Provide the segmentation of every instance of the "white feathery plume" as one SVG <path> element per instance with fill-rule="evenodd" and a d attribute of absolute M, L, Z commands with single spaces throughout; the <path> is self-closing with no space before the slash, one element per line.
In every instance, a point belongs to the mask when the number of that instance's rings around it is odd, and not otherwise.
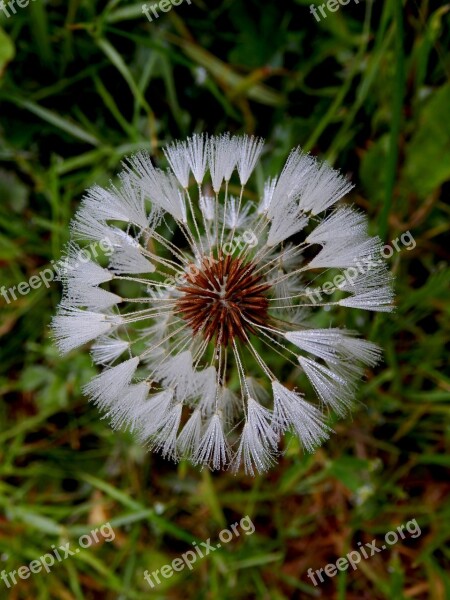
<path fill-rule="evenodd" d="M 162 428 L 173 405 L 174 392 L 172 388 L 168 388 L 152 395 L 142 403 L 135 418 L 136 428 L 138 431 L 138 436 L 141 441 L 148 441 L 156 432 Z"/>
<path fill-rule="evenodd" d="M 239 446 L 232 463 L 232 469 L 235 473 L 243 462 L 246 474 L 255 475 L 255 469 L 260 472 L 268 470 L 274 463 L 274 456 L 277 450 L 279 436 L 273 427 L 273 416 L 272 412 L 264 408 L 252 398 L 249 398 L 247 406 L 248 412 L 247 419 L 243 429 Z"/>
<path fill-rule="evenodd" d="M 225 134 L 220 136 L 210 137 L 208 145 L 208 161 L 213 189 L 215 193 L 219 193 L 223 180 L 228 182 L 235 167 L 237 158 L 236 145 L 235 137 L 231 138 L 229 134 Z"/>
<path fill-rule="evenodd" d="M 184 456 L 192 456 L 198 447 L 200 442 L 202 424 L 201 413 L 199 409 L 195 409 L 179 434 L 177 442 L 180 453 Z"/>
<path fill-rule="evenodd" d="M 257 213 L 259 214 L 263 214 L 267 213 L 271 204 L 277 182 L 277 177 L 273 177 L 266 180 L 264 184 L 264 189 L 262 199 L 258 206 Z"/>
<path fill-rule="evenodd" d="M 385 288 L 379 289 L 371 289 L 370 291 L 362 293 L 356 293 L 356 294 L 340 300 L 337 302 L 341 306 L 355 308 L 372 311 L 383 312 L 391 312 L 394 310 L 393 301 L 394 296 L 392 291 Z"/>
<path fill-rule="evenodd" d="M 257 401 L 261 402 L 266 405 L 269 399 L 270 395 L 268 391 L 262 384 L 262 383 L 255 378 L 251 376 L 246 376 L 245 381 L 248 391 L 249 389 L 250 397 Z"/>
<path fill-rule="evenodd" d="M 145 200 L 141 190 L 133 185 L 132 179 L 130 177 L 127 173 L 123 173 L 119 174 L 120 184 L 119 188 L 111 183 L 110 190 L 111 194 L 119 199 L 122 205 L 127 208 L 128 217 L 128 221 L 144 229 L 148 226 L 148 217 L 145 206 Z"/>
<path fill-rule="evenodd" d="M 156 343 L 161 341 L 163 338 L 169 323 L 170 317 L 170 313 L 167 313 L 159 318 L 150 326 L 142 329 L 142 333 L 145 337 L 150 339 L 152 343 L 156 344 Z"/>
<path fill-rule="evenodd" d="M 78 211 L 70 226 L 71 233 L 74 239 L 91 241 L 95 242 L 103 240 L 112 240 L 114 236 L 114 230 L 107 224 L 94 218 L 88 208 L 82 206 Z"/>
<path fill-rule="evenodd" d="M 310 317 L 310 313 L 306 307 L 296 306 L 291 306 L 286 308 L 289 319 L 293 326 L 305 326 L 306 320 Z"/>
<path fill-rule="evenodd" d="M 308 219 L 303 210 L 298 204 L 297 197 L 313 164 L 313 160 L 297 148 L 290 153 L 282 172 L 278 178 L 276 184 L 271 192 L 271 196 L 267 211 L 268 217 L 272 220 L 267 241 L 267 245 L 271 247 L 276 245 L 302 230 L 308 223 Z"/>
<path fill-rule="evenodd" d="M 238 395 L 227 387 L 222 387 L 220 390 L 220 396 L 219 405 L 221 408 L 223 421 L 224 425 L 229 426 L 240 418 L 242 409 L 242 400 Z"/>
<path fill-rule="evenodd" d="M 168 352 L 167 348 L 167 344 L 163 344 L 159 345 L 157 343 L 156 347 L 152 348 L 148 351 L 143 359 L 143 363 L 152 367 L 161 363 L 166 357 Z"/>
<path fill-rule="evenodd" d="M 260 437 L 265 443 L 273 451 L 277 450 L 279 437 L 278 432 L 273 429 L 274 417 L 273 412 L 267 409 L 254 399 L 250 397 L 248 398 L 247 411 L 247 420 L 254 435 Z"/>
<path fill-rule="evenodd" d="M 386 264 L 378 264 L 372 267 L 370 263 L 361 266 L 365 269 L 362 273 L 357 271 L 355 276 L 347 277 L 340 284 L 338 287 L 341 291 L 351 292 L 352 295 L 338 301 L 338 305 L 365 310 L 384 312 L 392 312 L 394 309 L 393 275 L 387 270 Z"/>
<path fill-rule="evenodd" d="M 146 197 L 158 208 L 169 213 L 175 219 L 182 222 L 186 222 L 186 211 L 183 195 L 178 185 L 176 177 L 169 172 L 165 172 L 154 167 L 148 154 L 144 152 L 140 152 L 129 158 L 127 163 L 123 163 L 128 176 L 135 187 L 142 191 L 144 197 Z"/>
<path fill-rule="evenodd" d="M 176 391 L 176 395 L 178 399 L 186 398 L 193 393 L 195 383 L 193 377 L 193 366 L 192 355 L 190 351 L 185 351 L 172 357 L 168 357 L 166 361 L 155 369 L 157 378 L 165 387 L 173 387 Z"/>
<path fill-rule="evenodd" d="M 213 221 L 215 218 L 215 198 L 208 196 L 201 196 L 199 203 L 202 213 L 206 221 Z"/>
<path fill-rule="evenodd" d="M 240 227 L 244 228 L 248 220 L 248 216 L 252 207 L 249 203 L 243 208 L 239 208 L 239 200 L 233 196 L 229 196 L 226 207 L 222 216 L 222 221 L 224 221 L 227 228 L 231 229 L 235 229 Z"/>
<path fill-rule="evenodd" d="M 374 366 L 379 362 L 381 350 L 375 343 L 366 340 L 355 338 L 359 334 L 355 331 L 336 328 L 331 328 L 327 329 L 307 329 L 300 331 L 285 332 L 284 337 L 300 349 L 309 353 L 330 363 L 340 363 L 343 359 L 352 363 L 356 361 L 370 366 Z"/>
<path fill-rule="evenodd" d="M 140 383 L 134 384 L 124 388 L 121 394 L 114 403 L 110 406 L 106 416 L 110 419 L 111 425 L 115 430 L 123 427 L 129 427 L 132 432 L 136 429 L 140 411 L 142 410 L 149 392 L 149 386 L 144 382 Z"/>
<path fill-rule="evenodd" d="M 300 349 L 305 351 L 319 358 L 330 361 L 336 360 L 337 356 L 337 346 L 340 342 L 342 335 L 339 329 L 333 328 L 328 329 L 312 329 L 300 331 L 285 332 L 284 337 Z"/>
<path fill-rule="evenodd" d="M 89 396 L 100 408 L 104 409 L 109 408 L 112 403 L 121 395 L 128 386 L 139 364 L 139 357 L 133 357 L 113 367 L 107 368 L 100 374 L 94 377 L 83 389 L 84 393 Z"/>
<path fill-rule="evenodd" d="M 322 212 L 334 204 L 350 191 L 354 186 L 345 177 L 325 163 L 320 165 L 316 162 L 314 169 L 308 172 L 307 180 L 301 192 L 299 202 L 300 208 L 306 212 L 311 212 L 312 215 L 316 215 Z"/>
<path fill-rule="evenodd" d="M 66 353 L 94 339 L 107 333 L 111 333 L 122 321 L 121 317 L 112 317 L 99 313 L 79 309 L 75 307 L 69 306 L 63 303 L 59 307 L 58 312 L 52 321 L 52 329 L 58 348 L 62 353 Z"/>
<path fill-rule="evenodd" d="M 96 342 L 92 347 L 91 352 L 93 359 L 96 364 L 103 364 L 107 365 L 115 360 L 126 350 L 130 347 L 130 343 L 126 341 L 117 338 L 104 336 L 106 337 L 99 337 Z"/>
<path fill-rule="evenodd" d="M 180 425 L 182 410 L 182 405 L 179 401 L 176 405 L 171 408 L 164 420 L 160 428 L 154 435 L 150 441 L 149 445 L 150 449 L 161 453 L 162 456 L 172 460 L 177 460 L 177 435 Z"/>
<path fill-rule="evenodd" d="M 328 268 L 332 267 L 343 268 L 353 267 L 358 260 L 364 260 L 371 257 L 380 255 L 381 241 L 377 236 L 372 238 L 352 240 L 352 238 L 337 238 L 326 243 L 314 258 L 309 263 L 309 268 Z M 349 243 L 351 239 L 353 243 Z"/>
<path fill-rule="evenodd" d="M 177 141 L 162 149 L 173 172 L 184 189 L 189 188 L 189 180 L 190 168 L 187 155 L 186 144 L 182 142 Z"/>
<path fill-rule="evenodd" d="M 298 148 L 292 150 L 276 182 L 271 198 L 268 209 L 268 215 L 271 219 L 283 212 L 286 206 L 290 205 L 290 212 L 300 212 L 297 200 L 298 195 L 305 185 L 307 181 L 307 176 L 313 168 L 315 163 L 313 159 Z"/>
<path fill-rule="evenodd" d="M 215 367 L 211 366 L 205 369 L 193 373 L 192 384 L 190 392 L 192 396 L 199 397 L 198 407 L 202 415 L 210 415 L 214 412 L 217 395 L 217 372 Z"/>
<path fill-rule="evenodd" d="M 274 264 L 275 260 L 279 269 L 287 273 L 294 271 L 304 262 L 304 257 L 291 242 L 283 244 L 282 250 L 277 247 L 271 247 L 266 256 L 261 259 L 261 262 L 270 263 Z M 268 278 L 272 278 L 273 276 L 274 269 L 268 273 Z M 295 275 L 290 276 L 296 279 Z"/>
<path fill-rule="evenodd" d="M 342 336 L 339 342 L 339 351 L 350 360 L 356 360 L 366 365 L 373 367 L 378 364 L 381 358 L 381 348 L 373 342 L 355 337 L 359 333 L 350 330 L 345 332 L 347 335 Z"/>
<path fill-rule="evenodd" d="M 224 467 L 228 461 L 230 451 L 224 435 L 222 420 L 220 416 L 216 413 L 212 417 L 206 430 L 203 435 L 193 458 L 194 464 L 200 464 L 207 465 L 214 469 L 220 469 Z"/>
<path fill-rule="evenodd" d="M 274 216 L 272 220 L 268 236 L 267 243 L 268 247 L 273 247 L 283 241 L 302 230 L 308 223 L 308 219 L 298 208 L 291 205 L 287 205 Z"/>
<path fill-rule="evenodd" d="M 293 276 L 288 279 L 283 279 L 279 280 L 280 276 L 285 272 L 281 270 L 274 272 L 273 293 L 277 300 L 277 304 L 281 305 L 287 309 L 290 309 L 296 298 L 301 297 L 301 295 L 304 291 L 304 287 L 301 283 L 300 278 Z"/>
<path fill-rule="evenodd" d="M 81 285 L 98 285 L 113 279 L 113 275 L 109 271 L 93 261 L 89 257 L 89 252 L 87 249 L 88 259 L 86 260 L 82 248 L 72 241 L 68 245 L 66 249 L 65 254 L 62 259 L 64 266 L 60 273 L 59 279 L 65 282 L 71 280 L 75 280 Z"/>
<path fill-rule="evenodd" d="M 324 422 L 323 414 L 316 407 L 305 401 L 299 393 L 288 389 L 275 380 L 272 384 L 274 399 L 274 425 L 283 429 L 293 429 L 297 433 L 299 440 L 303 446 L 308 452 L 312 452 L 328 438 L 331 430 Z"/>
<path fill-rule="evenodd" d="M 86 194 L 82 199 L 82 204 L 81 208 L 89 213 L 94 218 L 100 221 L 112 220 L 116 220 L 128 222 L 130 220 L 127 211 L 127 206 L 123 205 L 120 199 L 108 190 L 98 185 L 95 185 L 88 189 Z"/>
<path fill-rule="evenodd" d="M 264 141 L 263 139 L 252 137 L 245 135 L 239 138 L 237 166 L 237 170 L 239 175 L 240 181 L 243 186 L 247 183 L 249 178 L 255 167 L 264 146 Z"/>
<path fill-rule="evenodd" d="M 83 306 L 91 310 L 98 311 L 114 306 L 122 302 L 122 298 L 118 295 L 96 286 L 92 286 L 81 283 L 76 279 L 69 279 L 66 284 L 63 299 L 65 303 L 75 307 L 79 307 Z"/>
<path fill-rule="evenodd" d="M 261 473 L 268 470 L 275 462 L 273 454 L 267 444 L 267 441 L 256 435 L 250 423 L 247 421 L 244 425 L 242 432 L 238 449 L 233 459 L 231 466 L 232 472 L 237 473 L 241 465 L 244 465 L 245 473 L 254 476 L 255 470 Z"/>
<path fill-rule="evenodd" d="M 208 139 L 206 135 L 202 134 L 195 134 L 186 140 L 186 145 L 187 159 L 192 172 L 197 183 L 197 184 L 201 184 L 206 172 L 208 161 Z"/>
<path fill-rule="evenodd" d="M 356 293 L 374 291 L 380 289 L 391 293 L 393 278 L 392 274 L 388 270 L 385 264 L 380 263 L 375 266 L 373 266 L 369 263 L 361 265 L 361 270 L 357 269 L 355 274 L 351 273 L 350 276 L 345 277 L 343 281 L 338 286 L 338 288 L 343 291 Z"/>
<path fill-rule="evenodd" d="M 171 174 L 158 171 L 156 176 L 157 184 L 153 189 L 153 193 L 149 196 L 151 201 L 164 211 L 168 212 L 171 215 L 177 220 L 186 223 L 186 208 L 183 194 L 178 186 L 176 178 Z"/>
<path fill-rule="evenodd" d="M 346 381 L 347 387 L 351 395 L 353 395 L 356 387 L 356 382 L 362 378 L 364 374 L 364 366 L 362 362 L 355 360 L 349 360 L 342 355 L 342 359 L 340 360 L 327 361 L 327 367 L 342 379 Z"/>
<path fill-rule="evenodd" d="M 156 269 L 154 265 L 144 256 L 142 247 L 131 236 L 127 236 L 131 241 L 124 240 L 123 244 L 115 246 L 114 251 L 110 259 L 110 263 L 109 265 L 113 272 L 119 274 L 134 274 L 153 273 Z"/>
<path fill-rule="evenodd" d="M 103 188 L 97 185 L 90 188 L 87 194 L 82 201 L 82 208 L 98 221 L 115 220 L 133 223 L 142 228 L 146 228 L 148 220 L 142 196 L 139 191 L 134 188 L 130 179 L 125 173 L 120 176 L 120 187 L 116 187 L 111 183 L 108 189 Z"/>
<path fill-rule="evenodd" d="M 323 244 L 341 238 L 352 239 L 367 238 L 367 220 L 364 214 L 347 206 L 343 206 L 336 209 L 327 217 L 317 225 L 305 239 L 306 242 L 312 244 Z"/>
<path fill-rule="evenodd" d="M 225 182 L 228 184 L 236 167 L 238 158 L 240 143 L 240 136 L 231 136 L 229 140 L 223 148 L 221 159 L 224 163 L 223 169 L 224 177 Z"/>
<path fill-rule="evenodd" d="M 316 392 L 323 402 L 330 407 L 341 416 L 345 416 L 352 406 L 352 390 L 349 386 L 349 381 L 331 369 L 322 365 L 315 361 L 308 358 L 299 356 L 298 360 L 301 366 Z"/>

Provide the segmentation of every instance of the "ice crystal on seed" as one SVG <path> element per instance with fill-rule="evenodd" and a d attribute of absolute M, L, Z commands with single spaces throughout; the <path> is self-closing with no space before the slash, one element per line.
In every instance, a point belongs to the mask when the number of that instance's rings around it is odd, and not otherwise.
<path fill-rule="evenodd" d="M 347 205 L 336 205 L 353 186 L 337 171 L 296 148 L 290 154 L 279 176 L 267 179 L 258 202 L 248 200 L 246 186 L 264 150 L 263 139 L 226 134 L 211 137 L 201 134 L 171 144 L 163 151 L 170 168 L 157 169 L 144 151 L 126 160 L 117 185 L 95 186 L 87 192 L 71 226 L 73 239 L 68 246 L 65 269 L 61 277 L 64 288 L 63 299 L 52 325 L 57 344 L 63 353 L 92 341 L 92 359 L 104 369 L 84 387 L 115 428 L 128 427 L 145 446 L 171 460 L 187 457 L 194 463 L 216 469 L 244 470 L 251 475 L 269 469 L 278 457 L 281 438 L 287 430 L 297 435 L 305 451 L 313 452 L 332 432 L 326 422 L 330 410 L 343 417 L 352 409 L 356 385 L 366 366 L 374 367 L 380 358 L 380 349 L 373 343 L 359 338 L 357 332 L 334 326 L 320 328 L 322 310 L 327 310 L 327 323 L 333 320 L 333 310 L 348 306 L 373 311 L 391 311 L 393 298 L 390 274 L 380 258 L 380 239 L 368 236 L 366 216 Z M 299 371 L 299 383 L 310 382 L 302 391 L 282 385 L 277 372 L 279 354 Z M 96 255 L 80 261 L 81 241 L 95 243 L 107 239 L 112 252 L 106 265 Z M 328 282 L 327 294 L 320 286 Z"/>

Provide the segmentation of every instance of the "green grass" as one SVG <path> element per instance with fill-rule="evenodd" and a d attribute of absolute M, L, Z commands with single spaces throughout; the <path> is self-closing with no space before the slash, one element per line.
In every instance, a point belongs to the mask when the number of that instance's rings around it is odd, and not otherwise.
<path fill-rule="evenodd" d="M 86 187 L 113 178 L 123 157 L 146 147 L 162 162 L 161 145 L 195 131 L 256 133 L 267 138 L 264 172 L 277 173 L 292 146 L 301 145 L 348 173 L 357 186 L 351 200 L 369 214 L 372 232 L 389 241 L 410 230 L 417 246 L 395 254 L 389 263 L 396 276 L 397 311 L 390 315 L 357 314 L 358 328 L 385 349 L 385 363 L 368 373 L 353 418 L 335 423 L 336 435 L 312 456 L 303 455 L 293 439 L 279 465 L 263 477 L 210 473 L 183 463 L 176 466 L 144 451 L 127 433 L 113 432 L 80 390 L 95 372 L 87 352 L 80 351 L 62 359 L 53 347 L 48 326 L 61 294 L 57 284 L 39 288 L 7 305 L 0 296 L 0 570 L 13 571 L 51 550 L 109 521 L 117 534 L 112 542 L 93 546 L 8 590 L 0 579 L 0 598 L 48 600 L 175 598 L 266 599 L 302 598 L 443 600 L 450 597 L 449 417 L 450 413 L 449 193 L 450 161 L 449 6 L 436 1 L 351 2 L 317 23 L 309 12 L 310 0 L 285 3 L 229 0 L 210 4 L 199 0 L 180 5 L 150 24 L 141 13 L 141 3 L 85 0 L 37 0 L 10 18 L 0 17 L 0 283 L 9 289 L 57 261 L 69 235 L 68 224 Z M 423 532 L 418 538 L 402 541 L 315 588 L 305 573 L 323 566 L 414 518 Z M 256 527 L 254 535 L 241 535 L 152 591 L 142 577 L 191 549 L 193 540 L 217 542 L 220 531 L 248 514 Z M 338 317 L 349 325 L 347 310 Z"/>

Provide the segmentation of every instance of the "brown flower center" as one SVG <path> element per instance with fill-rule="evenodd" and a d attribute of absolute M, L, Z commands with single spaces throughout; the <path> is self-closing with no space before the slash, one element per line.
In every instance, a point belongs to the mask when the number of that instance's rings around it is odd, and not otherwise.
<path fill-rule="evenodd" d="M 245 341 L 249 332 L 255 333 L 252 324 L 267 324 L 268 316 L 268 300 L 265 293 L 270 287 L 259 273 L 255 273 L 256 266 L 250 262 L 245 264 L 242 259 L 229 256 L 217 259 L 211 256 L 203 258 L 201 268 L 191 267 L 185 283 L 177 289 L 183 293 L 177 301 L 178 311 L 196 333 L 201 333 L 208 342 L 216 335 L 217 341 L 225 347 L 236 338 Z"/>

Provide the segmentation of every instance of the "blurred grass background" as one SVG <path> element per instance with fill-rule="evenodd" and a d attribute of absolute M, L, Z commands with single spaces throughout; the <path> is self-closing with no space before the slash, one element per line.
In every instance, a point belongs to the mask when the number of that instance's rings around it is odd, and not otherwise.
<path fill-rule="evenodd" d="M 152 598 L 245 599 L 450 599 L 449 418 L 450 414 L 449 329 L 450 108 L 449 5 L 435 0 L 352 2 L 317 22 L 309 11 L 310 0 L 284 2 L 247 0 L 184 3 L 149 24 L 139 3 L 116 0 L 37 0 L 7 17 L 0 10 L 0 284 L 8 288 L 28 279 L 57 259 L 69 235 L 68 224 L 86 186 L 106 183 L 118 169 L 122 158 L 140 148 L 149 148 L 158 162 L 163 144 L 196 131 L 254 133 L 266 137 L 265 174 L 277 172 L 292 147 L 299 144 L 346 172 L 357 186 L 351 200 L 369 214 L 373 232 L 388 242 L 409 229 L 418 245 L 395 254 L 390 262 L 396 276 L 397 312 L 391 315 L 358 314 L 358 328 L 385 349 L 385 363 L 370 373 L 359 391 L 360 406 L 353 418 L 336 424 L 336 435 L 313 456 L 303 455 L 293 442 L 282 460 L 267 476 L 254 478 L 202 471 L 184 463 L 176 466 L 144 451 L 127 433 L 115 433 L 81 394 L 81 387 L 96 372 L 86 351 L 61 359 L 50 341 L 48 324 L 61 295 L 57 284 L 35 290 L 8 305 L 0 296 L 0 570 L 12 571 L 49 551 L 52 545 L 72 540 L 109 520 L 117 533 L 114 542 L 99 544 L 9 589 L 0 580 L 0 598 L 33 600 L 130 599 Z M 217 541 L 220 530 L 249 514 L 257 532 L 240 537 L 152 591 L 142 577 L 183 553 L 194 539 Z M 361 563 L 357 571 L 343 572 L 315 588 L 305 574 L 310 566 L 315 570 L 415 517 L 422 532 Z"/>

